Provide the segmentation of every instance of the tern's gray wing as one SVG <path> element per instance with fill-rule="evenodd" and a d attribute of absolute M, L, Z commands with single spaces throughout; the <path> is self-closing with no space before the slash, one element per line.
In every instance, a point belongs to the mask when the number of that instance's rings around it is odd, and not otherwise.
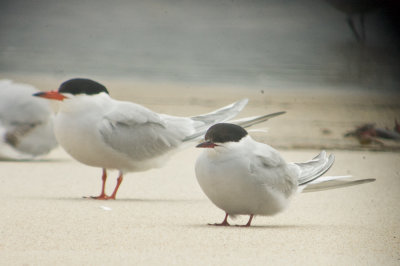
<path fill-rule="evenodd" d="M 280 155 L 277 151 L 268 145 L 261 143 L 257 143 L 252 150 L 252 156 L 250 160 L 250 171 L 254 178 L 256 179 L 266 187 L 270 189 L 276 189 L 283 192 L 287 197 L 292 193 L 295 188 L 297 188 L 297 181 L 295 177 L 297 176 L 296 170 L 288 165 Z"/>
<path fill-rule="evenodd" d="M 160 115 L 142 106 L 132 103 L 123 102 L 117 105 L 117 107 L 106 115 L 99 125 L 99 130 L 106 144 L 115 150 L 128 156 L 133 160 L 140 161 L 155 158 L 179 147 L 186 135 L 191 132 L 190 124 L 192 123 L 191 119 L 168 116 L 164 115 Z"/>
<path fill-rule="evenodd" d="M 3 134 L 2 135 L 3 137 L 2 141 L 12 147 L 17 151 L 23 153 L 28 154 L 32 157 L 42 155 L 47 153 L 57 146 L 57 142 L 54 135 L 53 130 L 53 122 L 51 117 L 46 121 L 35 121 L 23 123 L 19 123 L 15 122 L 0 130 Z M 13 159 L 24 159 L 24 155 L 21 158 L 17 157 Z M 0 122 L 0 127 L 2 126 Z"/>

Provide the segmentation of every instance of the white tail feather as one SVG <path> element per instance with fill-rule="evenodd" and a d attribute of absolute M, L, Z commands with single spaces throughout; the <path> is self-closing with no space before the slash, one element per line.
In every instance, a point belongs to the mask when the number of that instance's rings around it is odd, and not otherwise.
<path fill-rule="evenodd" d="M 295 163 L 300 169 L 300 176 L 298 180 L 299 184 L 300 185 L 304 185 L 320 177 L 330 169 L 330 168 L 333 164 L 335 158 L 333 154 L 327 155 L 325 151 L 321 151 L 318 155 L 311 160 L 303 163 Z"/>
<path fill-rule="evenodd" d="M 189 136 L 184 139 L 185 142 L 195 140 L 201 138 L 205 134 L 209 127 L 217 123 L 224 122 L 233 118 L 244 108 L 248 101 L 246 98 L 241 100 L 210 113 L 202 115 L 191 117 L 192 120 L 200 123 L 196 128 L 196 133 Z M 259 116 L 248 117 L 235 120 L 228 122 L 239 125 L 245 128 L 249 127 L 253 125 L 258 124 L 276 116 L 286 113 L 287 112 L 279 112 L 270 114 Z"/>
<path fill-rule="evenodd" d="M 302 186 L 299 186 L 299 192 L 303 192 L 304 193 L 309 192 L 313 192 L 326 190 L 346 187 L 351 186 L 358 185 L 366 183 L 374 182 L 376 179 L 365 179 L 351 180 L 347 180 L 352 177 L 350 176 L 325 176 L 327 177 L 322 177 Z"/>

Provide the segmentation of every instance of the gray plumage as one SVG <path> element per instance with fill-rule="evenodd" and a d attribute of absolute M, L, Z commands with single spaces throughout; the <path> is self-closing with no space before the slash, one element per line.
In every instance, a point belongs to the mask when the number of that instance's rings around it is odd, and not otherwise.
<path fill-rule="evenodd" d="M 356 185 L 374 181 L 374 179 L 368 179 L 353 181 L 344 180 L 342 176 L 328 177 L 321 177 L 327 172 L 334 162 L 334 155 L 328 155 L 323 150 L 319 155 L 304 163 L 288 163 L 281 156 L 278 151 L 266 144 L 253 140 L 244 129 L 232 124 L 223 123 L 214 125 L 207 131 L 205 141 L 196 147 L 205 148 L 198 158 L 195 165 L 196 176 L 200 186 L 209 199 L 218 207 L 226 212 L 224 222 L 215 225 L 229 226 L 228 216 L 243 215 L 251 215 L 246 226 L 250 226 L 254 215 L 273 215 L 284 210 L 294 195 L 302 191 L 307 192 Z"/>

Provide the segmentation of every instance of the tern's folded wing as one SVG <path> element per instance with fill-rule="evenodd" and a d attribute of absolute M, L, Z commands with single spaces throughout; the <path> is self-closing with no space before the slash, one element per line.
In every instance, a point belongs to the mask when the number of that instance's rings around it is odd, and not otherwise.
<path fill-rule="evenodd" d="M 178 147 L 182 142 L 186 133 L 178 129 L 176 123 L 171 123 L 169 119 L 150 110 L 142 106 L 131 103 L 123 103 L 106 115 L 99 126 L 99 130 L 106 144 L 115 150 L 129 156 L 133 160 L 141 161 L 151 159 L 162 155 Z"/>

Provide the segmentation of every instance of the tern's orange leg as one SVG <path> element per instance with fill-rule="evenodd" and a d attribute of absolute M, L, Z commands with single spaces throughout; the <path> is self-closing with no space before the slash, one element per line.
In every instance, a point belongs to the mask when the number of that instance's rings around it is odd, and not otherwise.
<path fill-rule="evenodd" d="M 230 214 L 226 213 L 225 217 L 222 223 L 209 224 L 209 225 L 220 226 L 230 226 L 230 224 L 228 222 L 228 215 Z"/>
<path fill-rule="evenodd" d="M 98 196 L 92 196 L 90 197 L 94 199 L 105 200 L 109 198 L 105 193 L 105 188 L 107 177 L 107 173 L 105 168 L 101 169 L 103 170 L 102 179 L 102 187 L 101 194 Z"/>
<path fill-rule="evenodd" d="M 106 199 L 113 199 L 115 200 L 117 192 L 121 183 L 123 179 L 123 174 L 121 171 L 120 174 L 117 180 L 117 184 L 111 196 L 110 196 Z"/>

